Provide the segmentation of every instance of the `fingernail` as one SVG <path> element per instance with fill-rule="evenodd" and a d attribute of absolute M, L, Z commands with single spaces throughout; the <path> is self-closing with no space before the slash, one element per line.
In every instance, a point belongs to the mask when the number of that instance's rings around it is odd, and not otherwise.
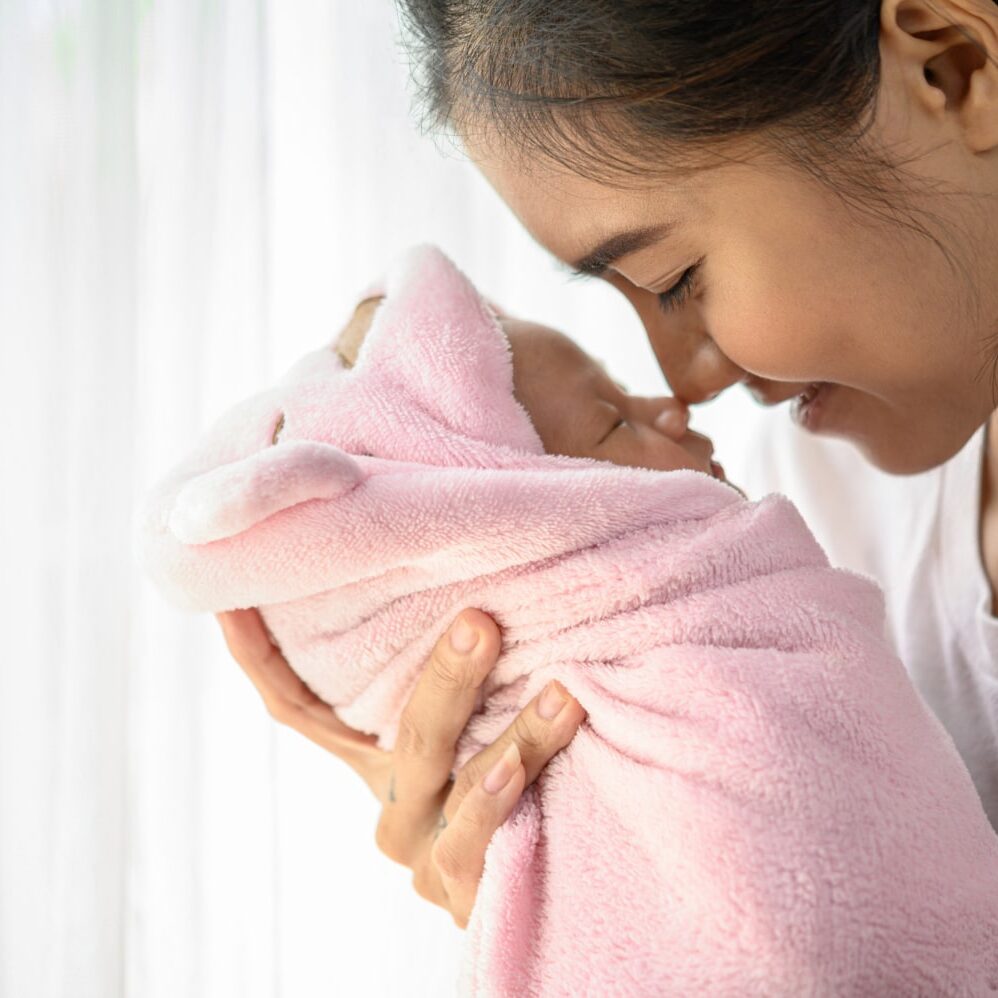
<path fill-rule="evenodd" d="M 465 618 L 459 618 L 450 631 L 450 643 L 453 650 L 462 654 L 470 652 L 478 642 L 478 632 L 466 622 Z"/>
<path fill-rule="evenodd" d="M 483 789 L 490 794 L 496 794 L 506 786 L 514 774 L 520 763 L 520 755 L 516 743 L 511 743 L 503 753 L 499 760 L 488 772 L 483 781 Z"/>
<path fill-rule="evenodd" d="M 567 701 L 567 696 L 553 679 L 545 688 L 538 702 L 537 710 L 540 717 L 547 720 L 553 719 L 558 714 L 562 707 Z"/>

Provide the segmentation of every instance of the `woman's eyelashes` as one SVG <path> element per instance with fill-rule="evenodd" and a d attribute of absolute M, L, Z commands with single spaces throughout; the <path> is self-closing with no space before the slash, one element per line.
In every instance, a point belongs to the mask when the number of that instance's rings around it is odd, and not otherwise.
<path fill-rule="evenodd" d="M 701 258 L 684 272 L 679 280 L 668 290 L 657 295 L 660 307 L 663 311 L 668 312 L 680 307 L 687 301 L 693 289 L 694 282 L 705 258 Z"/>

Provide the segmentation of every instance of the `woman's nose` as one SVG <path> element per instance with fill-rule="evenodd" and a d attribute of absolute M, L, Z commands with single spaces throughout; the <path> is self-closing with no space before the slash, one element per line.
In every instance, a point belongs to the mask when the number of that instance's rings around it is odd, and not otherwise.
<path fill-rule="evenodd" d="M 689 412 L 687 407 L 680 401 L 674 398 L 663 398 L 646 400 L 649 405 L 649 413 L 651 425 L 660 432 L 674 440 L 679 441 L 687 433 L 689 422 Z"/>
<path fill-rule="evenodd" d="M 635 286 L 617 274 L 610 282 L 627 297 L 640 317 L 660 367 L 675 395 L 689 405 L 709 400 L 727 388 L 744 380 L 747 373 L 727 358 L 703 327 L 702 318 L 695 303 L 675 312 L 662 312 L 657 295 Z"/>
<path fill-rule="evenodd" d="M 671 338 L 662 346 L 652 337 L 652 345 L 660 366 L 676 396 L 688 405 L 708 401 L 730 387 L 743 381 L 747 373 L 728 359 L 707 335 L 684 334 L 681 338 Z"/>

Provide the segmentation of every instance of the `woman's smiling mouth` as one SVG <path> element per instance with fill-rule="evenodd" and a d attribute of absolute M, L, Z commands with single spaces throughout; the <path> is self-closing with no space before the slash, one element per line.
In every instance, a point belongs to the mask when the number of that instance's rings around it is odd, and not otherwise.
<path fill-rule="evenodd" d="M 792 417 L 796 424 L 813 432 L 817 428 L 823 403 L 829 387 L 827 382 L 813 382 L 793 400 L 791 411 Z"/>

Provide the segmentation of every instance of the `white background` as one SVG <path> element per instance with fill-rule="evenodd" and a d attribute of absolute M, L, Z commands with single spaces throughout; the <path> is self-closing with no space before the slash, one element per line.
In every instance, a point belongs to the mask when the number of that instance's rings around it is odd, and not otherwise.
<path fill-rule="evenodd" d="M 135 499 L 185 453 L 206 423 L 333 335 L 360 292 L 395 252 L 414 242 L 436 241 L 504 308 L 570 331 L 632 389 L 658 395 L 662 379 L 628 304 L 606 285 L 572 282 L 526 235 L 458 152 L 420 137 L 410 114 L 406 71 L 391 0 L 0 0 L 0 365 L 3 442 L 0 469 L 0 994 L 9 998 L 451 995 L 461 938 L 448 914 L 417 897 L 406 869 L 388 862 L 374 846 L 377 805 L 358 776 L 293 732 L 278 729 L 227 652 L 215 619 L 174 612 L 139 574 L 130 551 L 130 520 Z M 714 433 L 720 457 L 736 479 L 740 446 L 759 415 L 745 396 L 731 394 L 696 415 L 694 426 Z"/>

